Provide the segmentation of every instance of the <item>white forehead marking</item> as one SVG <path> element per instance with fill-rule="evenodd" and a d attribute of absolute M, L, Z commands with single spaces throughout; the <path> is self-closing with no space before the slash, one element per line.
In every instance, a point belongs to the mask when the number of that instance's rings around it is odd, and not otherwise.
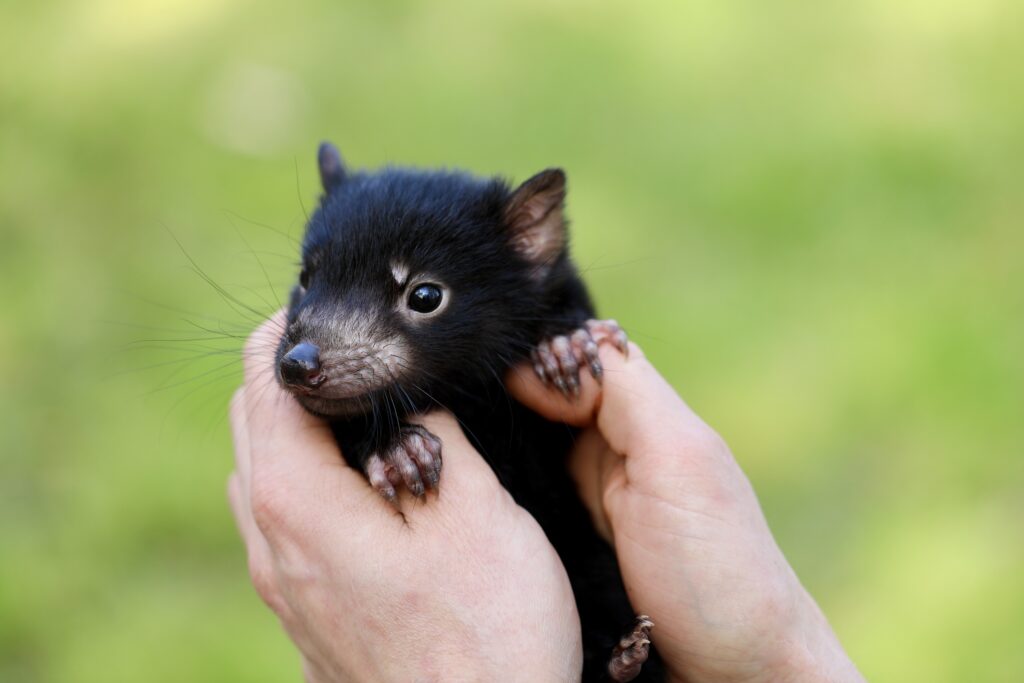
<path fill-rule="evenodd" d="M 392 273 L 396 282 L 400 286 L 404 286 L 408 279 L 409 273 L 409 269 L 406 265 L 399 262 L 392 262 L 391 265 Z"/>

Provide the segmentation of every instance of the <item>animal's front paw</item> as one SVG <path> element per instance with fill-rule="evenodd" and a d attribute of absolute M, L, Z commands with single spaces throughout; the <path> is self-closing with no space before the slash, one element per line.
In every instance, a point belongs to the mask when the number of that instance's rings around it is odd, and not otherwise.
<path fill-rule="evenodd" d="M 622 638 L 613 651 L 612 657 L 608 665 L 608 672 L 611 679 L 617 683 L 622 683 L 633 680 L 639 673 L 643 664 L 648 659 L 650 643 L 650 632 L 654 624 L 647 616 L 641 615 L 636 618 L 636 623 L 633 630 Z"/>
<path fill-rule="evenodd" d="M 542 341 L 531 353 L 534 371 L 541 380 L 556 387 L 566 396 L 578 396 L 580 388 L 580 368 L 586 366 L 594 378 L 600 383 L 603 378 L 603 369 L 598 354 L 598 346 L 601 342 L 608 341 L 614 344 L 624 355 L 628 354 L 628 344 L 626 334 L 615 320 L 592 320 L 587 321 L 584 326 L 567 335 L 561 335 Z"/>
<path fill-rule="evenodd" d="M 422 426 L 414 425 L 404 425 L 395 441 L 382 452 L 371 454 L 364 465 L 366 475 L 373 487 L 385 498 L 393 504 L 397 503 L 396 487 L 403 485 L 416 496 L 423 496 L 427 488 L 434 488 L 438 486 L 442 462 L 441 453 L 441 441 Z"/>

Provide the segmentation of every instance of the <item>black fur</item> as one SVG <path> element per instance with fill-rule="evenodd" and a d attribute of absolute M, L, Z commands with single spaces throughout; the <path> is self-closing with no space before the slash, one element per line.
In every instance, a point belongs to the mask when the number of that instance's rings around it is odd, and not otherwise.
<path fill-rule="evenodd" d="M 325 155 L 329 162 L 322 202 L 309 221 L 302 250 L 308 288 L 296 287 L 288 314 L 289 332 L 282 341 L 278 357 L 312 331 L 291 325 L 304 308 L 309 320 L 325 320 L 341 311 L 360 310 L 389 334 L 402 335 L 410 352 L 396 381 L 335 411 L 310 408 L 328 417 L 349 463 L 361 468 L 369 455 L 393 441 L 406 416 L 441 405 L 456 415 L 466 433 L 519 504 L 536 517 L 562 559 L 572 583 L 582 622 L 586 681 L 604 680 L 607 661 L 620 636 L 630 630 L 635 613 L 626 596 L 612 549 L 598 536 L 565 468 L 565 458 L 574 440 L 574 430 L 542 419 L 509 398 L 501 381 L 508 368 L 528 357 L 531 349 L 541 340 L 576 329 L 595 313 L 586 290 L 564 247 L 548 263 L 533 263 L 514 248 L 506 211 L 514 191 L 502 180 L 477 178 L 457 172 L 386 168 L 374 173 L 347 173 L 333 166 L 335 153 Z M 391 264 L 397 259 L 414 272 L 431 272 L 443 279 L 452 294 L 446 311 L 424 325 L 411 325 L 394 311 L 402 292 L 393 278 Z M 661 668 L 654 651 L 637 681 L 661 680 Z"/>

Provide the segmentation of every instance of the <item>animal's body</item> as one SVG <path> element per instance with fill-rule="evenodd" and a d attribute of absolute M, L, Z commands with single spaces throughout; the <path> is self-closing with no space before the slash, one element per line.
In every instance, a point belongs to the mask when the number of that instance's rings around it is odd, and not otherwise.
<path fill-rule="evenodd" d="M 529 358 L 540 376 L 571 398 L 578 385 L 580 367 L 601 377 L 596 344 L 607 339 L 625 349 L 624 334 L 612 323 L 594 321 L 592 302 L 568 254 L 564 216 L 565 176 L 560 170 L 544 171 L 514 190 L 499 179 L 479 179 L 464 173 L 387 168 L 373 173 L 348 173 L 334 147 L 324 144 L 318 155 L 324 194 L 307 227 L 303 245 L 303 271 L 290 299 L 287 328 L 278 352 L 279 378 L 307 409 L 329 420 L 347 461 L 365 472 L 372 486 L 394 502 L 396 487 L 404 486 L 419 496 L 431 487 L 444 485 L 441 473 L 442 443 L 425 429 L 408 424 L 407 417 L 440 406 L 450 410 L 516 501 L 537 519 L 564 563 L 575 593 L 583 630 L 585 680 L 627 680 L 647 653 L 647 624 L 636 629 L 625 653 L 615 653 L 626 673 L 608 674 L 609 654 L 635 622 L 611 548 L 597 533 L 564 465 L 575 435 L 571 428 L 543 419 L 509 398 L 502 381 L 508 369 Z M 661 680 L 661 667 L 653 653 L 636 680 Z"/>

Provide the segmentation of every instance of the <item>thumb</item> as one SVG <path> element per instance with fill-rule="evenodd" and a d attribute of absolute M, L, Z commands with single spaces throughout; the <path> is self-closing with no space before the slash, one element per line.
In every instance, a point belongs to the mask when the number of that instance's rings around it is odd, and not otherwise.
<path fill-rule="evenodd" d="M 506 387 L 513 398 L 547 419 L 579 427 L 594 425 L 603 397 L 602 387 L 588 371 L 581 369 L 579 395 L 570 399 L 539 378 L 534 372 L 529 362 L 524 362 L 510 369 L 506 376 Z M 609 345 L 602 344 L 599 348 L 600 360 L 606 371 L 617 372 L 618 365 L 625 360 L 619 351 Z M 642 357 L 642 353 L 636 345 L 630 343 L 630 354 Z"/>
<path fill-rule="evenodd" d="M 453 497 L 475 497 L 483 493 L 502 489 L 492 469 L 467 437 L 458 419 L 447 410 L 437 409 L 423 415 L 410 417 L 410 420 L 424 427 L 442 442 L 442 453 L 443 463 L 441 477 L 441 484 L 438 488 L 438 494 L 441 500 L 449 500 Z"/>
<path fill-rule="evenodd" d="M 693 434 L 709 430 L 644 356 L 639 346 L 630 341 L 628 358 L 611 345 L 600 344 L 599 356 L 604 369 L 602 385 L 586 372 L 581 373 L 579 398 L 568 398 L 539 379 L 526 364 L 514 367 L 506 376 L 506 386 L 514 398 L 547 419 L 579 427 L 595 426 L 612 450 L 626 457 L 640 453 L 661 452 Z"/>
<path fill-rule="evenodd" d="M 603 382 L 599 383 L 588 371 L 581 370 L 579 397 L 567 397 L 538 377 L 527 362 L 512 368 L 506 376 L 506 385 L 511 396 L 546 419 L 579 427 L 597 426 L 609 443 L 623 454 L 632 438 L 627 438 L 623 423 L 641 421 L 645 418 L 638 407 L 648 403 L 649 395 L 661 393 L 664 383 L 646 359 L 640 347 L 630 341 L 628 358 L 611 344 L 600 344 L 599 356 L 603 369 Z"/>

